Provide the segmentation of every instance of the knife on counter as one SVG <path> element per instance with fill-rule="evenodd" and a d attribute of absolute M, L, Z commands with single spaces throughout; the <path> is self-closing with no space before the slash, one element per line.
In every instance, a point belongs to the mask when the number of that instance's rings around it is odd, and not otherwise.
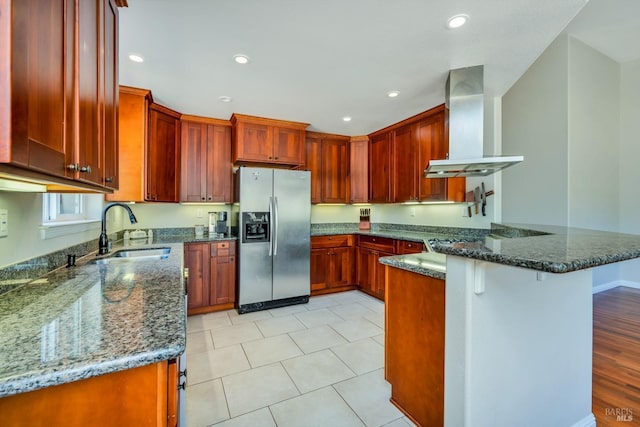
<path fill-rule="evenodd" d="M 475 213 L 478 214 L 479 212 L 479 205 L 481 196 L 480 195 L 480 188 L 478 185 L 474 190 L 474 197 L 475 209 Z"/>
<path fill-rule="evenodd" d="M 482 209 L 482 215 L 485 216 L 486 216 L 486 204 L 487 206 L 485 187 L 484 182 L 482 182 L 481 185 L 481 191 L 480 196 L 482 204 L 481 211 Z"/>

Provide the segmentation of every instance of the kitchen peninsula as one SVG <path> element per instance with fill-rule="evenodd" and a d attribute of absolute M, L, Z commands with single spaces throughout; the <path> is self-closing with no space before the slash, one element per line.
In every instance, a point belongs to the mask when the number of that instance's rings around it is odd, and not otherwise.
<path fill-rule="evenodd" d="M 423 254 L 395 256 L 381 259 L 386 268 L 386 376 L 392 387 L 392 401 L 420 425 L 468 426 L 595 426 L 595 419 L 591 411 L 592 339 L 592 267 L 640 257 L 640 236 L 563 227 L 533 226 L 505 226 L 494 224 L 489 235 L 477 241 L 440 242 L 431 240 L 433 250 L 446 255 L 446 281 L 437 279 L 441 273 L 428 265 Z"/>

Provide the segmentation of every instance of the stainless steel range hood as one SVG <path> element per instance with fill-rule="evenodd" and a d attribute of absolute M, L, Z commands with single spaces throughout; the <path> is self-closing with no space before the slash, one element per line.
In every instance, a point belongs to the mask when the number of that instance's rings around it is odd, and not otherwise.
<path fill-rule="evenodd" d="M 524 160 L 523 156 L 497 156 L 483 157 L 483 110 L 484 104 L 483 65 L 450 70 L 446 85 L 446 93 L 445 100 L 449 113 L 449 154 L 447 160 L 431 160 L 424 171 L 424 178 L 470 177 L 475 176 L 487 176 Z"/>

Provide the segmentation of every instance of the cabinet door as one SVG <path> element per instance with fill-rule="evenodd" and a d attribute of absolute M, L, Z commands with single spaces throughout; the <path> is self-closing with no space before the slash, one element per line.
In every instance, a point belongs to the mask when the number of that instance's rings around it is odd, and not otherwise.
<path fill-rule="evenodd" d="M 385 266 L 379 262 L 379 257 L 393 256 L 393 253 L 384 252 L 380 252 L 375 255 L 373 270 L 375 270 L 374 276 L 373 287 L 373 291 L 377 297 L 384 300 L 385 294 Z"/>
<path fill-rule="evenodd" d="M 207 166 L 204 172 L 206 185 L 206 200 L 213 202 L 231 202 L 231 185 L 233 169 L 231 161 L 231 137 L 230 128 L 225 126 L 207 125 L 206 154 L 206 162 Z"/>
<path fill-rule="evenodd" d="M 207 163 L 207 124 L 183 121 L 181 123 L 181 160 L 182 164 L 181 169 L 181 183 L 180 200 L 186 202 L 201 202 L 206 201 Z"/>
<path fill-rule="evenodd" d="M 415 148 L 415 140 L 416 130 L 414 125 L 408 125 L 394 130 L 393 147 L 393 196 L 394 202 L 398 203 L 418 200 L 416 188 L 417 176 L 418 173 L 416 169 L 417 155 Z"/>
<path fill-rule="evenodd" d="M 76 179 L 93 183 L 102 184 L 103 176 L 101 157 L 102 140 L 99 134 L 100 125 L 99 121 L 100 115 L 98 109 L 99 102 L 100 84 L 99 77 L 103 75 L 99 70 L 99 44 L 102 39 L 100 32 L 99 19 L 102 13 L 100 0 L 85 0 L 77 3 L 78 11 L 78 34 L 80 47 L 77 53 L 78 57 L 77 83 L 78 99 L 77 124 L 77 138 L 75 144 L 75 153 L 72 157 L 68 156 L 69 163 L 76 163 L 79 167 Z"/>
<path fill-rule="evenodd" d="M 101 55 L 103 66 L 103 73 L 102 77 L 103 85 L 101 107 L 102 111 L 103 129 L 102 136 L 104 151 L 103 159 L 104 173 L 104 186 L 115 189 L 119 187 L 118 154 L 118 95 L 119 91 L 118 84 L 118 9 L 114 0 L 104 0 L 103 29 L 102 33 L 104 37 L 101 46 L 102 51 Z"/>
<path fill-rule="evenodd" d="M 235 302 L 235 256 L 219 256 L 210 258 L 210 272 L 209 305 L 215 305 Z"/>
<path fill-rule="evenodd" d="M 10 22 L 11 36 L 3 45 L 11 43 L 2 54 L 13 55 L 11 59 L 3 58 L 0 68 L 3 84 L 11 77 L 11 88 L 1 88 L 7 99 L 0 108 L 0 120 L 3 128 L 0 140 L 0 161 L 16 164 L 34 170 L 65 178 L 67 173 L 65 156 L 68 148 L 65 141 L 73 137 L 73 129 L 71 124 L 73 87 L 73 63 L 74 13 L 73 2 L 69 0 L 23 0 L 13 2 L 2 11 L 4 24 Z M 10 32 L 3 28 L 3 34 Z"/>
<path fill-rule="evenodd" d="M 353 273 L 354 269 L 353 260 L 353 248 L 347 247 L 338 247 L 330 250 L 331 252 L 331 280 L 329 284 L 329 287 L 347 286 L 353 283 Z"/>
<path fill-rule="evenodd" d="M 203 307 L 209 305 L 210 262 L 210 252 L 208 243 L 189 243 L 184 245 L 184 261 L 185 267 L 189 269 L 189 276 L 187 289 L 188 293 L 187 297 L 189 309 Z"/>
<path fill-rule="evenodd" d="M 421 121 L 417 125 L 417 141 L 418 151 L 417 156 L 419 159 L 418 172 L 420 200 L 447 200 L 446 189 L 447 179 L 434 179 L 424 178 L 423 171 L 431 159 L 445 159 L 447 155 L 447 148 L 444 138 L 444 111 L 440 113 Z"/>
<path fill-rule="evenodd" d="M 323 202 L 328 203 L 349 203 L 349 178 L 348 174 L 349 168 L 349 145 L 347 140 L 334 138 L 323 138 L 322 143 L 322 178 Z"/>
<path fill-rule="evenodd" d="M 146 161 L 147 175 L 147 194 L 145 200 L 161 202 L 175 202 L 179 201 L 178 179 L 180 167 L 179 138 L 179 121 L 177 117 L 161 110 L 163 108 L 153 104 L 150 109 L 150 119 L 149 140 L 147 146 L 147 157 Z"/>
<path fill-rule="evenodd" d="M 305 169 L 311 171 L 311 203 L 322 203 L 322 185 L 323 181 L 322 172 L 322 142 L 319 137 L 307 135 L 305 143 L 306 152 Z"/>
<path fill-rule="evenodd" d="M 303 165 L 304 163 L 305 147 L 304 142 L 304 131 L 274 126 L 273 129 L 273 161 L 280 164 Z"/>
<path fill-rule="evenodd" d="M 260 162 L 271 161 L 273 156 L 272 134 L 272 130 L 268 125 L 252 123 L 241 123 L 237 126 L 236 145 L 236 160 L 251 161 Z"/>
<path fill-rule="evenodd" d="M 147 145 L 150 91 L 146 90 L 126 87 L 120 87 L 119 92 L 118 117 L 118 158 L 119 166 L 118 170 L 119 182 L 118 190 L 111 194 L 106 194 L 105 199 L 109 201 L 127 201 L 144 202 L 146 195 L 144 163 L 145 165 L 145 150 Z"/>
<path fill-rule="evenodd" d="M 372 137 L 369 146 L 369 201 L 374 202 L 390 202 L 391 159 L 391 152 L 390 133 L 386 132 L 385 133 Z"/>
<path fill-rule="evenodd" d="M 330 263 L 331 261 L 330 249 L 312 249 L 310 256 L 310 273 L 311 291 L 319 290 L 328 288 Z"/>
<path fill-rule="evenodd" d="M 368 249 L 357 247 L 357 285 L 365 291 L 374 292 L 375 268 L 375 264 L 377 261 L 377 252 Z"/>
<path fill-rule="evenodd" d="M 368 173 L 368 159 L 369 143 L 368 139 L 352 139 L 350 142 L 350 160 L 349 164 L 350 172 L 350 203 L 364 203 L 368 202 L 368 184 L 369 180 Z"/>

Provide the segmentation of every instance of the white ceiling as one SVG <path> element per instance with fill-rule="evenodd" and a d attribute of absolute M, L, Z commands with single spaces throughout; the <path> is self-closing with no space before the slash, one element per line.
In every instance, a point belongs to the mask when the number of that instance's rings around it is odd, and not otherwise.
<path fill-rule="evenodd" d="M 367 134 L 444 102 L 445 77 L 449 69 L 485 64 L 485 93 L 490 96 L 502 96 L 584 6 L 586 0 L 288 0 L 128 0 L 129 7 L 120 9 L 120 84 L 152 89 L 155 101 L 182 113 L 228 119 L 233 112 L 272 118 L 310 123 L 310 130 L 350 135 Z M 591 0 L 595 10 L 575 24 L 575 36 L 620 61 L 640 57 L 637 45 L 634 53 L 624 48 L 608 51 L 594 41 L 606 38 L 605 46 L 629 33 L 627 26 L 638 27 L 630 18 L 638 18 L 639 0 Z M 459 12 L 470 15 L 470 23 L 458 30 L 445 30 L 446 19 Z M 625 17 L 625 29 L 613 31 L 609 27 L 600 32 L 592 23 L 606 17 L 608 23 Z M 246 54 L 252 59 L 246 66 L 238 65 L 231 58 L 238 53 Z M 145 63 L 137 64 L 127 60 L 128 53 L 138 53 L 145 58 Z M 393 99 L 385 97 L 389 90 L 400 90 L 400 96 Z M 233 101 L 224 104 L 217 99 L 229 95 Z M 342 122 L 342 116 L 352 116 L 351 123 Z M 612 14 L 618 3 L 622 12 Z"/>

